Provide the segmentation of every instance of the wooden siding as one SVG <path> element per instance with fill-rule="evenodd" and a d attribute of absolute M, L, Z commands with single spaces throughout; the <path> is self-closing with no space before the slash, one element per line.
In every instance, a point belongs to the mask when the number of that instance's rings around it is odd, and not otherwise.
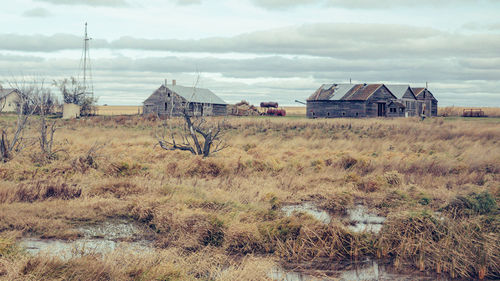
<path fill-rule="evenodd" d="M 378 104 L 381 103 L 385 103 L 387 106 L 391 101 L 396 99 L 385 86 L 383 86 L 378 89 L 370 96 L 366 102 L 366 116 L 369 117 L 378 117 Z M 386 109 L 386 115 L 388 110 L 389 109 Z"/>
<path fill-rule="evenodd" d="M 223 105 L 206 103 L 193 103 L 195 102 L 188 103 L 187 100 L 168 89 L 163 86 L 157 90 L 144 102 L 143 113 L 148 114 L 154 113 L 160 115 L 164 115 L 181 116 L 183 110 L 187 105 L 189 114 L 193 116 L 222 116 L 226 115 L 227 106 Z"/>
<path fill-rule="evenodd" d="M 430 91 L 426 89 L 425 89 L 417 96 L 417 100 L 420 102 L 419 106 L 419 115 L 424 114 L 428 117 L 433 117 L 437 116 L 438 110 L 438 102 Z M 424 110 L 424 104 L 425 106 L 425 113 Z"/>
<path fill-rule="evenodd" d="M 308 101 L 306 107 L 307 113 L 307 117 L 312 118 L 331 118 L 348 117 L 353 118 L 366 117 L 365 110 L 365 102 L 361 101 L 352 101 L 337 100 L 333 101 Z"/>

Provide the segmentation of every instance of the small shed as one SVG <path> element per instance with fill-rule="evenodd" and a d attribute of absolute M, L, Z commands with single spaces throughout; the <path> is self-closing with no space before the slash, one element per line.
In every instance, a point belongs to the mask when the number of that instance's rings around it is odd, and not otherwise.
<path fill-rule="evenodd" d="M 18 95 L 18 91 L 14 89 L 0 89 L 0 112 L 16 112 L 17 110 L 18 104 L 18 100 L 19 96 Z"/>
<path fill-rule="evenodd" d="M 160 115 L 164 115 L 181 116 L 184 109 L 187 108 L 188 112 L 193 116 L 223 116 L 227 114 L 227 103 L 225 102 L 211 91 L 207 89 L 181 86 L 176 84 L 175 79 L 171 85 L 162 85 L 147 99 L 143 103 L 143 114 L 149 114 L 154 113 Z"/>
<path fill-rule="evenodd" d="M 80 117 L 80 111 L 81 109 L 79 105 L 71 103 L 65 103 L 63 106 L 63 119 L 72 119 Z"/>

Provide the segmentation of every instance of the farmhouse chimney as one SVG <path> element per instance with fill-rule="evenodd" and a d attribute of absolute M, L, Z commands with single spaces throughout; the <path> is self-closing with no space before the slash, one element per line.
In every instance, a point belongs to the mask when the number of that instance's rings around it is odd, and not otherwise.
<path fill-rule="evenodd" d="M 164 85 L 166 88 L 167 84 L 167 79 L 165 77 L 164 81 Z"/>
<path fill-rule="evenodd" d="M 172 85 L 175 86 L 176 86 L 176 81 L 174 78 L 172 81 Z"/>

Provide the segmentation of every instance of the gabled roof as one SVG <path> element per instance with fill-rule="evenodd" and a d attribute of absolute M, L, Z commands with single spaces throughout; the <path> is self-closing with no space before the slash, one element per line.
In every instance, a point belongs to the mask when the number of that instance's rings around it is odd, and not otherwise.
<path fill-rule="evenodd" d="M 414 93 L 414 94 L 416 97 L 420 95 L 425 89 L 426 88 L 412 88 L 412 90 Z"/>
<path fill-rule="evenodd" d="M 366 100 L 372 95 L 380 88 L 384 86 L 383 84 L 361 84 L 357 85 L 346 94 L 342 99 L 343 100 Z"/>
<path fill-rule="evenodd" d="M 428 94 L 425 98 L 426 100 L 429 96 L 432 99 L 437 101 L 437 100 L 431 92 L 426 88 L 412 88 L 413 92 L 415 93 L 415 97 L 420 100 L 423 99 L 422 95 L 423 93 L 427 93 Z"/>
<path fill-rule="evenodd" d="M 402 99 L 408 90 L 409 89 L 415 99 L 416 97 L 416 96 L 409 85 L 401 85 L 393 84 L 389 85 L 385 84 L 385 85 L 393 95 L 397 97 L 398 99 Z"/>
<path fill-rule="evenodd" d="M 353 100 L 358 101 L 365 101 L 379 89 L 385 86 L 382 84 L 323 84 L 315 93 L 308 98 L 309 101 L 318 100 L 340 100 L 349 101 Z"/>
<path fill-rule="evenodd" d="M 390 106 L 393 104 L 398 107 L 402 108 L 406 108 L 406 107 L 402 102 L 393 100 L 394 101 L 392 101 L 387 105 Z"/>
<path fill-rule="evenodd" d="M 351 84 L 323 84 L 320 88 L 313 93 L 308 99 L 309 100 L 340 100 L 355 85 Z"/>
<path fill-rule="evenodd" d="M 16 91 L 15 89 L 0 89 L 0 98 L 3 98 Z"/>
<path fill-rule="evenodd" d="M 159 91 L 163 91 L 164 92 L 166 88 L 175 93 L 183 98 L 189 102 L 200 103 L 221 104 L 223 105 L 228 104 L 220 98 L 211 91 L 207 89 L 201 88 L 186 87 L 177 85 L 173 86 L 174 85 L 169 85 L 166 87 L 163 84 L 159 89 L 154 92 L 153 95 Z M 147 103 L 151 96 L 143 103 Z"/>

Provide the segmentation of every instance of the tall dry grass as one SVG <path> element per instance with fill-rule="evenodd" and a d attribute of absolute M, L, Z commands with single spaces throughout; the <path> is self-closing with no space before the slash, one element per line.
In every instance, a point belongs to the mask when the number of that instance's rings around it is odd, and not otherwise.
<path fill-rule="evenodd" d="M 496 107 L 462 107 L 451 106 L 447 107 L 442 107 L 438 108 L 438 115 L 440 116 L 455 117 L 459 117 L 463 115 L 464 110 L 469 109 L 482 110 L 487 117 L 500 117 L 500 108 Z"/>
<path fill-rule="evenodd" d="M 41 257 L 30 257 L 22 253 L 0 256 L 0 277 L 8 280 L 39 279 L 46 275 L 54 279 L 97 280 L 148 280 L 165 276 L 172 280 L 265 280 L 267 270 L 277 262 L 331 261 L 376 256 L 388 257 L 399 268 L 414 267 L 431 272 L 439 272 L 461 277 L 483 277 L 497 278 L 499 274 L 498 247 L 494 242 L 499 240 L 497 203 L 500 195 L 500 123 L 493 120 L 464 121 L 435 118 L 422 121 L 415 119 L 351 119 L 317 120 L 277 118 L 231 118 L 225 123 L 229 148 L 206 160 L 180 151 L 165 151 L 155 147 L 154 128 L 160 124 L 160 120 L 121 116 L 59 121 L 61 129 L 56 132 L 56 145 L 64 151 L 55 160 L 45 163 L 34 161 L 35 147 L 0 166 L 0 235 L 14 232 L 16 237 L 25 236 L 76 240 L 81 234 L 77 227 L 119 218 L 142 224 L 150 230 L 156 250 L 145 257 L 131 257 L 129 262 L 121 260 L 112 255 L 84 257 L 68 261 Z M 373 212 L 388 216 L 388 221 L 379 235 L 353 233 L 339 221 L 346 209 L 360 203 L 365 204 Z M 336 215 L 330 225 L 323 225 L 307 215 L 299 214 L 286 218 L 279 210 L 282 205 L 310 201 Z M 181 120 L 172 120 L 174 126 L 181 126 Z M 488 200 L 478 199 L 477 194 L 484 194 Z M 465 257 L 457 262 L 454 257 Z"/>

